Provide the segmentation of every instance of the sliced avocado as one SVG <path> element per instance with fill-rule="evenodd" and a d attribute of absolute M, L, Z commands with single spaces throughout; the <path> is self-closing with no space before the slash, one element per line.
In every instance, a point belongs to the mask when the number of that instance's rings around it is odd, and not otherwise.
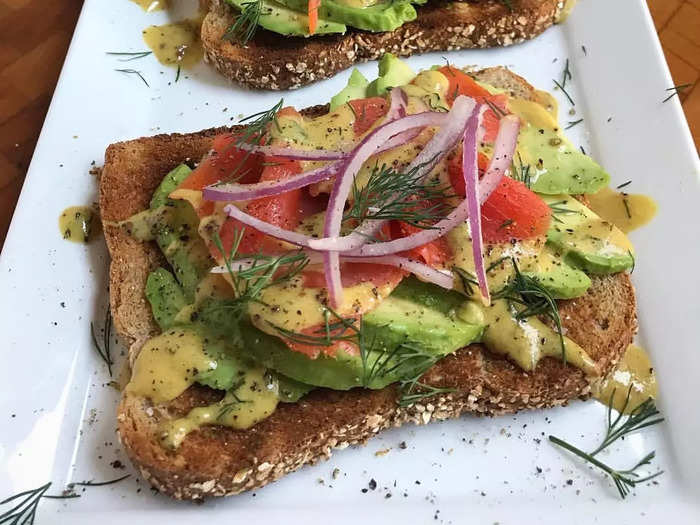
<path fill-rule="evenodd" d="M 521 118 L 522 124 L 518 139 L 517 157 L 522 165 L 527 167 L 533 191 L 544 194 L 576 194 L 593 193 L 610 183 L 610 176 L 595 161 L 575 148 L 563 134 L 557 120 L 542 106 L 538 103 L 522 99 L 510 98 L 508 102 L 508 109 Z"/>
<path fill-rule="evenodd" d="M 223 339 L 212 338 L 206 332 L 199 329 L 203 339 L 205 353 L 216 361 L 216 367 L 212 369 L 200 372 L 195 376 L 195 381 L 203 385 L 219 390 L 227 390 L 233 387 L 241 373 L 249 369 L 249 365 L 243 360 L 237 357 L 234 349 L 229 342 Z"/>
<path fill-rule="evenodd" d="M 332 111 L 352 100 L 364 98 L 366 97 L 366 93 L 369 82 L 359 70 L 355 69 L 354 68 L 349 78 L 347 86 L 336 95 L 331 98 L 330 105 L 330 111 Z"/>
<path fill-rule="evenodd" d="M 308 17 L 306 14 L 306 4 L 303 10 L 296 11 L 280 3 L 270 0 L 262 0 L 262 9 L 261 14 L 258 20 L 258 24 L 265 29 L 280 34 L 294 36 L 310 36 L 308 30 L 309 26 Z M 345 24 L 332 21 L 319 16 L 315 34 L 320 34 L 345 33 L 347 28 Z M 245 8 L 246 4 L 250 4 L 250 0 L 225 0 L 230 4 L 241 10 Z"/>
<path fill-rule="evenodd" d="M 180 310 L 185 307 L 187 303 L 182 290 L 172 273 L 163 268 L 159 268 L 149 274 L 146 284 L 145 294 L 151 306 L 154 318 L 162 330 L 166 330 L 171 327 L 175 318 Z"/>
<path fill-rule="evenodd" d="M 194 292 L 202 277 L 208 272 L 212 265 L 212 261 L 207 248 L 198 232 L 199 218 L 190 204 L 185 201 L 168 199 L 168 195 L 188 176 L 191 171 L 186 165 L 180 165 L 170 172 L 163 180 L 155 191 L 151 201 L 151 208 L 155 210 L 164 210 L 168 213 L 162 213 L 162 222 L 153 226 L 156 241 L 172 268 L 175 276 L 182 287 L 186 302 L 192 302 L 194 298 Z"/>
<path fill-rule="evenodd" d="M 417 12 L 409 0 L 389 0 L 366 7 L 354 7 L 339 0 L 323 0 L 319 15 L 325 18 L 343 23 L 349 26 L 367 31 L 377 32 L 392 31 L 400 27 L 405 23 L 417 19 Z"/>
<path fill-rule="evenodd" d="M 190 167 L 184 164 L 180 164 L 167 174 L 153 194 L 150 204 L 150 209 L 155 209 L 165 205 L 169 202 L 173 202 L 168 197 L 190 174 L 192 171 Z"/>
<path fill-rule="evenodd" d="M 569 195 L 542 196 L 543 200 L 553 209 L 552 221 L 547 236 L 547 243 L 560 253 L 567 264 L 593 274 L 604 274 L 615 273 L 632 268 L 634 263 L 633 246 L 623 232 L 611 223 L 603 220 L 587 207 Z"/>
<path fill-rule="evenodd" d="M 277 374 L 280 401 L 289 403 L 296 402 L 309 392 L 315 388 L 315 387 L 294 380 L 281 375 Z"/>
<path fill-rule="evenodd" d="M 523 271 L 524 274 L 533 278 L 539 282 L 555 299 L 568 299 L 579 297 L 585 293 L 591 285 L 591 279 L 582 271 L 574 268 L 565 263 L 560 255 L 554 251 L 551 247 L 545 245 L 545 249 L 538 255 L 536 263 L 532 269 L 528 271 Z"/>
<path fill-rule="evenodd" d="M 383 301 L 378 308 L 364 316 L 362 324 L 363 336 L 370 348 L 364 365 L 360 355 L 352 355 L 339 349 L 333 358 L 322 354 L 314 360 L 299 352 L 291 351 L 280 338 L 264 333 L 248 322 L 242 322 L 240 326 L 244 347 L 251 357 L 267 367 L 303 383 L 340 390 L 361 386 L 374 389 L 382 388 L 405 377 L 414 375 L 425 366 L 426 360 L 436 360 L 479 339 L 483 330 L 483 325 L 474 323 L 474 316 L 465 316 L 461 306 L 467 302 L 457 292 L 447 292 L 439 287 L 421 282 L 414 278 L 407 278 L 397 287 L 398 295 L 393 294 Z"/>
<path fill-rule="evenodd" d="M 390 53 L 385 53 L 380 60 L 378 65 L 379 77 L 368 85 L 367 90 L 367 96 L 379 96 L 384 94 L 391 88 L 408 84 L 416 75 L 410 67 L 406 63 Z"/>

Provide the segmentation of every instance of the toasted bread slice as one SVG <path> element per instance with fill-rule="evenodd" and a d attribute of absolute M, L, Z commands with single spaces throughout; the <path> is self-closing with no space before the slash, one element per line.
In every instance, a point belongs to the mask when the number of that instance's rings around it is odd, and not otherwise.
<path fill-rule="evenodd" d="M 235 19 L 236 11 L 223 0 L 211 0 L 209 12 L 202 25 L 201 37 L 205 52 L 205 59 L 213 64 L 225 76 L 235 82 L 251 88 L 277 90 L 291 89 L 330 77 L 356 63 L 376 59 L 388 52 L 402 57 L 430 51 L 446 51 L 468 48 L 481 48 L 511 45 L 533 38 L 558 21 L 566 3 L 562 0 L 513 0 L 506 2 L 501 0 L 461 1 L 430 0 L 427 5 L 417 6 L 418 18 L 393 31 L 376 33 L 350 29 L 343 35 L 317 36 L 308 38 L 288 37 L 260 29 L 252 40 L 244 46 L 222 38 Z"/>
<path fill-rule="evenodd" d="M 262 486 L 307 464 L 329 457 L 333 449 L 364 442 L 381 430 L 409 422 L 424 424 L 469 413 L 491 415 L 562 405 L 575 398 L 586 398 L 590 393 L 590 380 L 579 370 L 550 357 L 542 360 L 534 371 L 527 373 L 506 359 L 490 352 L 480 345 L 471 345 L 438 362 L 422 379 L 433 386 L 454 388 L 457 392 L 437 395 L 428 402 L 400 408 L 396 402 L 398 394 L 394 386 L 375 391 L 360 389 L 343 392 L 321 389 L 312 392 L 296 403 L 280 405 L 271 416 L 245 431 L 212 426 L 191 433 L 175 452 L 161 447 L 157 428 L 164 420 L 185 415 L 190 409 L 217 401 L 222 393 L 196 385 L 168 404 L 154 406 L 149 400 L 124 393 L 118 412 L 118 432 L 129 456 L 145 478 L 158 489 L 178 499 L 193 499 L 234 494 Z M 116 329 L 132 346 L 132 358 L 145 339 L 158 332 L 143 291 L 148 273 L 163 262 L 155 244 L 136 241 L 112 224 L 146 208 L 155 189 L 168 171 L 187 159 L 198 159 L 209 149 L 212 138 L 221 128 L 187 135 L 163 135 L 115 144 L 108 148 L 100 188 L 100 203 L 106 238 L 112 258 L 110 273 L 110 298 Z M 631 343 L 637 327 L 634 290 L 626 273 L 593 278 L 593 285 L 584 297 L 559 303 L 562 322 L 568 336 L 582 346 L 596 362 L 601 374 L 606 375 Z M 479 78 L 509 90 L 516 96 L 537 100 L 540 94 L 521 78 L 502 68 L 493 68 L 476 73 Z M 322 106 L 305 110 L 311 115 L 326 111 Z"/>

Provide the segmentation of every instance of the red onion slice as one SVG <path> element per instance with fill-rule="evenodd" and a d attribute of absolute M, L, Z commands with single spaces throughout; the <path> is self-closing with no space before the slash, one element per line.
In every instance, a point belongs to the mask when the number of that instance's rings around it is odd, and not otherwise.
<path fill-rule="evenodd" d="M 499 184 L 502 178 L 510 168 L 517 143 L 520 124 L 519 118 L 514 115 L 510 114 L 501 118 L 497 135 L 494 145 L 494 151 L 487 170 L 479 183 L 479 196 L 480 204 L 484 203 Z"/>
<path fill-rule="evenodd" d="M 330 195 L 324 228 L 324 237 L 337 241 L 341 226 L 344 207 L 355 176 L 367 159 L 381 149 L 382 145 L 392 137 L 405 130 L 432 125 L 442 120 L 439 113 L 422 113 L 412 115 L 384 124 L 373 130 L 368 134 L 348 157 L 341 173 L 337 175 Z M 331 305 L 336 309 L 342 302 L 342 287 L 336 286 L 340 281 L 340 267 L 336 251 L 335 255 L 326 258 L 326 277 Z M 367 240 L 359 235 L 358 242 Z M 329 250 L 337 250 L 335 247 Z"/>
<path fill-rule="evenodd" d="M 228 183 L 208 186 L 203 191 L 204 199 L 212 201 L 245 201 L 279 194 L 297 189 L 332 178 L 339 172 L 342 166 L 342 162 L 335 162 L 313 170 L 281 180 L 267 181 L 251 184 Z"/>
<path fill-rule="evenodd" d="M 475 267 L 475 273 L 483 301 L 486 305 L 490 304 L 490 295 L 483 258 L 483 244 L 479 198 L 477 156 L 477 136 L 485 106 L 479 105 L 468 121 L 463 133 L 463 145 L 462 168 L 465 185 L 465 200 L 467 204 L 468 218 L 472 243 L 472 251 Z"/>
<path fill-rule="evenodd" d="M 469 215 L 466 199 L 444 219 L 435 224 L 432 229 L 426 229 L 406 237 L 382 243 L 366 244 L 358 248 L 348 251 L 343 255 L 362 256 L 382 256 L 416 248 L 434 240 L 444 235 L 467 219 Z M 499 129 L 494 148 L 494 152 L 485 175 L 479 183 L 479 200 L 482 205 L 498 184 L 501 178 L 510 166 L 517 144 L 519 121 L 516 117 L 510 115 L 502 118 L 499 125 Z M 486 185 L 487 191 L 481 189 Z"/>
<path fill-rule="evenodd" d="M 439 270 L 414 260 L 405 257 L 389 255 L 381 257 L 348 257 L 344 256 L 340 259 L 345 262 L 354 262 L 376 264 L 382 264 L 399 268 L 408 271 L 426 281 L 437 285 L 449 290 L 453 289 L 454 285 L 454 275 L 449 270 Z"/>
<path fill-rule="evenodd" d="M 392 121 L 406 116 L 406 111 L 408 100 L 404 91 L 401 88 L 397 87 L 391 90 L 390 95 L 390 107 L 385 117 L 386 121 Z"/>
<path fill-rule="evenodd" d="M 408 166 L 405 171 L 410 171 L 418 166 L 424 177 L 428 175 L 432 170 L 458 143 L 462 139 L 464 130 L 465 123 L 474 110 L 476 103 L 472 98 L 460 95 L 455 100 L 450 111 L 446 114 L 448 117 L 444 125 L 436 132 L 434 136 Z"/>

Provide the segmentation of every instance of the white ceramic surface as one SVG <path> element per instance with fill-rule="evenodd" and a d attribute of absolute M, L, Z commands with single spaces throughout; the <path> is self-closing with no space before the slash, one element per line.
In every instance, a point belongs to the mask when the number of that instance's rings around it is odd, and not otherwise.
<path fill-rule="evenodd" d="M 605 477 L 547 443 L 546 436 L 552 433 L 587 447 L 598 441 L 604 426 L 602 405 L 576 402 L 567 408 L 491 419 L 474 418 L 384 432 L 365 447 L 336 452 L 330 461 L 294 474 L 258 492 L 196 506 L 155 495 L 135 476 L 117 485 L 89 489 L 80 500 L 43 500 L 36 523 L 204 523 L 211 524 L 283 521 L 289 523 L 536 523 L 657 523 L 672 516 L 675 523 L 700 523 L 700 453 L 695 445 L 700 431 L 700 358 L 695 331 L 700 314 L 700 238 L 695 210 L 700 199 L 700 165 L 677 99 L 661 104 L 672 82 L 643 0 L 587 0 L 580 2 L 567 22 L 532 41 L 512 48 L 448 53 L 451 64 L 507 65 L 541 89 L 551 90 L 568 56 L 573 74 L 570 91 L 576 102 L 576 117 L 570 118 L 561 92 L 562 120 L 586 119 L 569 134 L 611 172 L 615 183 L 633 180 L 629 190 L 654 195 L 661 211 L 651 225 L 633 234 L 639 254 L 634 278 L 638 291 L 642 344 L 650 350 L 659 373 L 665 424 L 616 444 L 604 460 L 623 467 L 653 448 L 665 473 L 654 485 L 639 487 L 627 501 L 621 501 Z M 114 415 L 117 394 L 90 344 L 90 320 L 101 320 L 106 303 L 107 254 L 101 243 L 85 247 L 62 241 L 56 219 L 65 206 L 94 202 L 97 182 L 89 173 L 93 161 L 100 165 L 105 147 L 111 142 L 161 132 L 188 131 L 230 123 L 231 118 L 270 107 L 281 95 L 235 89 L 202 63 L 174 84 L 175 72 L 149 58 L 124 64 L 104 52 L 142 50 L 141 28 L 192 13 L 196 1 L 177 1 L 177 14 L 145 13 L 127 0 L 87 0 L 28 174 L 0 262 L 0 498 L 53 480 L 56 494 L 70 481 L 111 479 L 131 470 L 116 470 L 109 464 L 118 459 L 128 464 L 116 440 Z M 347 73 L 284 95 L 285 102 L 299 107 L 324 102 L 347 81 Z M 416 70 L 442 61 L 443 52 L 408 59 Z M 121 67 L 141 69 L 151 88 L 135 77 L 112 71 Z M 376 63 L 359 66 L 367 76 L 375 75 Z M 360 492 L 373 477 L 379 485 L 376 491 Z"/>

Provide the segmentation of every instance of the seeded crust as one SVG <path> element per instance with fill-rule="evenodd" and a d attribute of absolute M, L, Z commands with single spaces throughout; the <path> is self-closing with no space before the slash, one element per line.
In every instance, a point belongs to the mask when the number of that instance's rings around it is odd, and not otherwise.
<path fill-rule="evenodd" d="M 124 394 L 118 409 L 118 432 L 127 453 L 147 481 L 164 493 L 178 499 L 196 499 L 234 494 L 261 487 L 303 466 L 330 457 L 332 450 L 363 443 L 381 430 L 409 423 L 425 424 L 466 414 L 487 415 L 509 414 L 522 410 L 565 405 L 569 400 L 589 397 L 591 384 L 581 371 L 551 358 L 544 358 L 533 372 L 527 373 L 506 359 L 478 345 L 471 345 L 440 361 L 422 379 L 429 385 L 455 388 L 458 392 L 434 397 L 427 402 L 403 408 L 396 406 L 397 392 L 393 386 L 377 391 L 359 389 L 343 392 L 321 389 L 312 392 L 295 404 L 281 404 L 270 417 L 244 432 L 222 427 L 206 427 L 191 433 L 176 451 L 165 450 L 159 443 L 158 427 L 164 420 L 185 415 L 190 409 L 212 403 L 221 397 L 221 393 L 196 385 L 168 404 L 154 406 L 146 399 Z M 115 144 L 108 147 L 100 187 L 100 203 L 105 234 L 112 259 L 110 270 L 110 298 L 115 325 L 120 335 L 130 344 L 133 359 L 144 340 L 158 331 L 143 292 L 148 273 L 163 262 L 155 244 L 135 241 L 112 224 L 146 208 L 152 193 L 167 172 L 183 161 L 198 159 L 209 149 L 212 137 L 225 127 L 187 135 L 163 135 Z M 558 303 L 566 335 L 582 346 L 596 362 L 602 376 L 607 375 L 632 341 L 637 328 L 634 290 L 626 273 L 592 278 L 593 284 L 585 296 Z M 516 95 L 537 100 L 538 93 L 521 78 L 503 68 L 493 68 L 476 73 L 481 79 L 510 90 Z M 327 108 L 318 106 L 305 111 L 309 115 L 322 114 Z"/>
<path fill-rule="evenodd" d="M 356 63 L 377 59 L 386 52 L 405 57 L 418 53 L 512 45 L 533 38 L 558 21 L 565 3 L 561 0 L 511 0 L 512 11 L 500 0 L 486 0 L 475 2 L 431 0 L 425 6 L 416 6 L 418 18 L 390 32 L 375 33 L 351 29 L 344 35 L 315 36 L 310 38 L 287 37 L 261 29 L 247 45 L 243 46 L 222 38 L 235 19 L 236 11 L 223 0 L 211 0 L 209 12 L 203 22 L 201 34 L 206 60 L 214 65 L 224 76 L 237 83 L 255 89 L 283 90 L 297 88 L 332 76 Z"/>

